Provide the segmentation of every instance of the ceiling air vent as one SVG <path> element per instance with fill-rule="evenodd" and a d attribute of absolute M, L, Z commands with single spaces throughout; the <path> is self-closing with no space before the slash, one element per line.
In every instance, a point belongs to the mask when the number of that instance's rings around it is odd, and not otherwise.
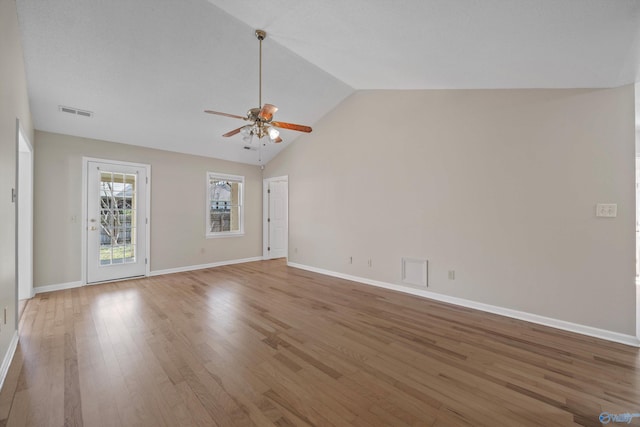
<path fill-rule="evenodd" d="M 59 105 L 59 111 L 62 112 L 75 115 L 87 117 L 91 117 L 93 116 L 93 112 L 82 110 L 76 108 Z"/>

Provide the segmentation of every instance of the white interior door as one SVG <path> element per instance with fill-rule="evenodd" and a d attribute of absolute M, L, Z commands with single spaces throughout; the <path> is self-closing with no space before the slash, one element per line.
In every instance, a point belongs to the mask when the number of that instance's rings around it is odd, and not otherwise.
<path fill-rule="evenodd" d="M 266 182 L 268 206 L 266 222 L 266 227 L 268 231 L 266 234 L 267 239 L 266 258 L 270 259 L 275 258 L 287 257 L 288 253 L 288 180 L 279 178 L 267 180 Z"/>
<path fill-rule="evenodd" d="M 87 163 L 87 235 L 86 259 L 87 263 L 87 284 L 146 275 L 147 247 L 146 243 L 147 221 L 146 204 L 148 187 L 147 171 L 146 166 L 114 163 L 105 163 L 91 161 Z"/>

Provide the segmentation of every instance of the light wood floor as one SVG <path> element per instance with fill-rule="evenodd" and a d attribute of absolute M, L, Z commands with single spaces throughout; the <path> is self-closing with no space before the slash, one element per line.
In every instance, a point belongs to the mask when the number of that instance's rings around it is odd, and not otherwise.
<path fill-rule="evenodd" d="M 21 320 L 20 343 L 0 397 L 0 426 L 156 426 L 345 425 L 432 426 L 599 425 L 599 413 L 640 413 L 640 358 L 638 349 L 295 269 L 278 260 L 238 265 L 40 294 L 28 303 Z"/>

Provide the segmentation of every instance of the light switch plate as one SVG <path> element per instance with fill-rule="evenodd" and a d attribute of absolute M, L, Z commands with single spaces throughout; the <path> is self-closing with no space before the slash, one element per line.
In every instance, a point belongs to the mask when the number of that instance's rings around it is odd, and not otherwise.
<path fill-rule="evenodd" d="M 599 217 L 617 217 L 617 204 L 597 204 L 596 207 L 596 216 Z"/>

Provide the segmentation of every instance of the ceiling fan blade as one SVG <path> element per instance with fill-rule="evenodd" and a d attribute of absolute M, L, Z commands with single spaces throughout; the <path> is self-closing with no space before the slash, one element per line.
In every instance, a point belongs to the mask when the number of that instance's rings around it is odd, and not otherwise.
<path fill-rule="evenodd" d="M 271 104 L 264 104 L 258 115 L 259 118 L 263 120 L 268 122 L 272 119 L 273 115 L 278 109 L 277 107 Z"/>
<path fill-rule="evenodd" d="M 283 122 L 271 122 L 271 125 L 276 127 L 309 133 L 312 132 L 312 128 L 308 126 L 289 123 Z"/>
<path fill-rule="evenodd" d="M 220 112 L 209 110 L 204 110 L 205 114 L 206 113 L 217 115 L 224 116 L 232 118 L 245 119 L 245 117 L 231 114 L 227 113 Z"/>
<path fill-rule="evenodd" d="M 225 137 L 230 137 L 235 135 L 239 133 L 243 127 L 241 127 L 236 129 L 235 129 L 226 133 L 221 136 Z"/>

